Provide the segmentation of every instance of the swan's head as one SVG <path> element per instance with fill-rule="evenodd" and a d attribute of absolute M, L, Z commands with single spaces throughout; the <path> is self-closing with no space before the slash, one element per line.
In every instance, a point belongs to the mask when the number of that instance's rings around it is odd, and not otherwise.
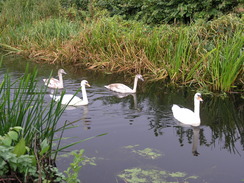
<path fill-rule="evenodd" d="M 59 69 L 58 72 L 58 74 L 68 74 L 63 70 L 65 69 Z"/>
<path fill-rule="evenodd" d="M 136 77 L 137 78 L 143 81 L 144 81 L 143 77 L 141 76 L 143 75 L 137 74 Z"/>
<path fill-rule="evenodd" d="M 86 86 L 90 87 L 90 86 L 87 80 L 82 80 L 81 82 L 81 86 Z"/>
<path fill-rule="evenodd" d="M 194 99 L 199 101 L 203 101 L 201 94 L 202 93 L 196 93 L 194 97 Z"/>

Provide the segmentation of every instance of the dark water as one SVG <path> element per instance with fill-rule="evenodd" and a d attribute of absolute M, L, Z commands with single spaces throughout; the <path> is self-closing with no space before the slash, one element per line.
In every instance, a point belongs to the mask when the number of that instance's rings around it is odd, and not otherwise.
<path fill-rule="evenodd" d="M 194 128 L 181 125 L 174 120 L 171 111 L 171 107 L 173 103 L 179 104 L 191 109 L 193 109 L 193 96 L 196 91 L 188 89 L 173 89 L 165 88 L 163 84 L 159 83 L 155 84 L 139 81 L 138 93 L 135 95 L 119 96 L 112 92 L 107 90 L 104 85 L 114 82 L 122 82 L 131 86 L 133 82 L 133 78 L 123 75 L 106 75 L 95 72 L 81 70 L 74 67 L 63 67 L 68 74 L 64 76 L 64 83 L 67 93 L 74 93 L 80 87 L 80 81 L 84 79 L 88 80 L 92 87 L 87 89 L 89 102 L 89 106 L 71 107 L 66 110 L 59 123 L 60 127 L 66 121 L 77 121 L 77 127 L 65 131 L 64 137 L 73 137 L 63 141 L 63 145 L 67 145 L 74 142 L 101 134 L 107 133 L 107 135 L 88 140 L 69 148 L 69 150 L 85 149 L 85 155 L 95 161 L 96 166 L 87 164 L 80 170 L 79 177 L 82 183 L 105 183 L 140 182 L 138 178 L 148 178 L 145 182 L 165 182 L 203 182 L 216 183 L 241 182 L 244 177 L 244 113 L 243 111 L 244 101 L 241 95 L 229 95 L 225 97 L 221 95 L 211 95 L 203 94 L 204 101 L 201 105 L 201 118 L 202 122 L 199 128 Z M 18 77 L 24 73 L 26 61 L 9 58 L 4 60 L 1 72 L 2 74 L 7 67 L 14 77 Z M 52 70 L 55 77 L 59 66 L 52 65 L 42 65 L 38 64 L 40 84 L 43 85 L 42 79 L 47 78 Z M 72 157 L 66 158 L 59 157 L 57 164 L 60 170 L 66 170 L 69 165 L 72 161 Z M 174 177 L 174 172 L 181 172 L 183 177 Z M 117 175 L 124 175 L 128 177 L 127 182 Z M 31 68 L 37 65 L 31 64 Z M 149 152 L 145 156 L 145 151 Z M 80 92 L 77 96 L 81 96 Z M 48 96 L 46 100 L 50 100 Z"/>

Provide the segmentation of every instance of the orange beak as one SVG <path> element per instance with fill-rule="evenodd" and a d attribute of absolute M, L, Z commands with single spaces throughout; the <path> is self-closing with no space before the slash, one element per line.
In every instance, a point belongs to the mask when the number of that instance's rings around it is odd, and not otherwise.
<path fill-rule="evenodd" d="M 203 102 L 203 100 L 201 96 L 198 96 L 197 99 L 202 102 Z"/>

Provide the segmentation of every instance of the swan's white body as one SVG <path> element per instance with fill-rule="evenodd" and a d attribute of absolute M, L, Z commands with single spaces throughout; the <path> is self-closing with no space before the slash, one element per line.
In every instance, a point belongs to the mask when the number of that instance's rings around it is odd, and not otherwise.
<path fill-rule="evenodd" d="M 86 86 L 90 87 L 90 84 L 89 86 L 88 81 L 84 80 L 82 81 L 81 82 L 82 95 L 83 99 L 80 98 L 71 94 L 66 94 L 62 96 L 64 97 L 58 96 L 56 96 L 50 95 L 51 99 L 52 97 L 55 101 L 59 102 L 58 101 L 62 100 L 61 103 L 62 104 L 64 105 L 75 106 L 87 105 L 88 103 L 88 99 L 85 87 Z"/>
<path fill-rule="evenodd" d="M 182 123 L 187 125 L 198 126 L 199 126 L 201 122 L 200 117 L 200 101 L 203 101 L 200 93 L 196 93 L 194 96 L 194 112 L 191 110 L 186 108 L 182 108 L 175 104 L 173 104 L 172 109 L 173 114 L 174 118 L 181 122 Z"/>
<path fill-rule="evenodd" d="M 66 74 L 66 73 L 63 69 L 59 69 L 58 71 L 58 75 L 59 79 L 52 78 L 48 79 L 43 79 L 43 80 L 45 84 L 46 85 L 50 88 L 58 89 L 62 89 L 63 87 L 63 79 L 62 74 Z"/>
<path fill-rule="evenodd" d="M 139 79 L 143 81 L 145 80 L 143 79 L 142 75 L 138 74 L 135 76 L 133 89 L 132 89 L 125 85 L 120 83 L 115 83 L 107 85 L 105 85 L 106 88 L 113 91 L 120 93 L 136 93 L 137 86 L 138 80 Z"/>

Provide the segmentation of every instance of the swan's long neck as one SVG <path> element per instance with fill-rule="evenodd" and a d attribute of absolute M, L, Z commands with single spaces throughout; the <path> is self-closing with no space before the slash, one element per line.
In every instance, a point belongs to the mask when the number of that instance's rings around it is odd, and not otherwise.
<path fill-rule="evenodd" d="M 133 92 L 135 93 L 137 88 L 138 78 L 136 76 L 134 80 Z"/>
<path fill-rule="evenodd" d="M 63 80 L 62 73 L 60 73 L 58 74 L 59 78 L 60 87 L 63 87 Z"/>
<path fill-rule="evenodd" d="M 196 117 L 200 118 L 200 101 L 196 99 L 194 99 L 194 112 Z"/>
<path fill-rule="evenodd" d="M 86 91 L 85 85 L 82 85 L 81 89 L 82 87 L 82 92 L 83 102 L 84 102 L 88 103 L 88 99 Z"/>

